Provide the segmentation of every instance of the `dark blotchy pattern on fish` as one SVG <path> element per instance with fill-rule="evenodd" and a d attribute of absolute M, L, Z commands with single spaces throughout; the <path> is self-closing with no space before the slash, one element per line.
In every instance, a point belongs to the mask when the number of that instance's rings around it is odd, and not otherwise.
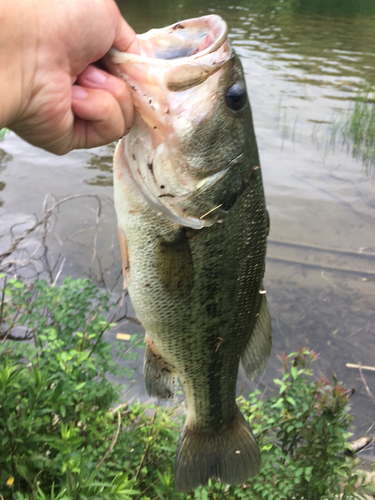
<path fill-rule="evenodd" d="M 254 327 L 262 296 L 259 292 L 262 288 L 267 227 L 267 221 L 261 184 L 260 170 L 245 169 L 247 173 L 237 197 L 233 197 L 228 213 L 223 215 L 223 221 L 203 230 L 185 229 L 169 223 L 160 224 L 160 218 L 143 226 L 143 234 L 138 237 L 137 245 L 143 248 L 143 257 L 139 257 L 131 268 L 146 278 L 137 280 L 131 296 L 136 311 L 141 311 L 142 323 L 158 342 L 159 351 L 180 377 L 186 395 L 189 400 L 189 410 L 199 416 L 192 427 L 206 433 L 206 439 L 201 438 L 203 448 L 216 437 L 221 439 L 220 451 L 224 449 L 229 458 L 230 451 L 225 444 L 225 427 L 240 419 L 235 399 L 235 394 L 239 360 Z M 201 484 L 203 474 L 205 484 L 210 476 L 218 477 L 211 465 L 219 462 L 214 458 L 205 458 L 206 450 L 199 447 L 192 466 L 176 467 L 176 484 L 181 490 L 191 489 Z M 237 481 L 243 456 L 235 455 L 230 458 L 231 466 L 235 468 Z M 199 471 L 199 479 L 193 481 L 192 468 Z M 242 474 L 243 482 L 251 474 L 248 467 Z M 259 461 L 251 466 L 251 473 L 255 473 L 259 466 Z M 259 455 L 254 441 L 252 457 Z M 153 381 L 146 378 L 146 384 L 149 388 Z M 231 476 L 227 474 L 226 481 L 230 483 Z M 201 460 L 209 461 L 202 467 Z M 190 480 L 185 479 L 189 470 Z M 189 428 L 187 424 L 183 437 Z"/>
<path fill-rule="evenodd" d="M 240 359 L 249 378 L 259 377 L 269 356 L 272 343 L 272 332 L 266 299 L 262 289 L 268 224 L 257 148 L 241 65 L 226 41 L 226 26 L 218 16 L 208 16 L 194 20 L 183 21 L 183 30 L 168 28 L 161 31 L 162 46 L 179 47 L 179 42 L 165 42 L 166 37 L 183 32 L 191 47 L 196 46 L 198 52 L 213 40 L 215 50 L 201 62 L 197 59 L 181 58 L 181 67 L 146 62 L 152 67 L 149 73 L 129 63 L 129 85 L 138 87 L 134 97 L 139 110 L 132 132 L 117 145 L 115 157 L 115 200 L 124 265 L 133 306 L 146 331 L 145 381 L 148 394 L 162 399 L 174 397 L 177 376 L 183 387 L 188 405 L 188 416 L 178 444 L 175 469 L 176 489 L 189 491 L 213 478 L 232 484 L 239 484 L 260 471 L 260 453 L 250 428 L 236 405 L 236 384 Z M 150 98 L 158 111 L 149 108 Z M 152 39 L 158 41 L 158 35 L 153 30 Z M 197 44 L 200 38 L 205 41 L 202 48 Z M 156 91 L 157 76 L 161 86 Z M 229 89 L 231 99 L 225 97 Z M 155 56 L 159 49 L 156 41 Z M 147 50 L 152 53 L 149 42 Z"/>

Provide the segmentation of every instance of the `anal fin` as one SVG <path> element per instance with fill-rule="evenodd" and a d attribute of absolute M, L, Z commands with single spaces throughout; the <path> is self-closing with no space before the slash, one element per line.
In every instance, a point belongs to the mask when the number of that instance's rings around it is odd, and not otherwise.
<path fill-rule="evenodd" d="M 175 397 L 177 386 L 177 376 L 173 368 L 157 351 L 152 340 L 148 334 L 146 334 L 146 344 L 144 358 L 144 376 L 146 392 L 149 396 L 158 398 L 160 400 L 167 400 Z"/>
<path fill-rule="evenodd" d="M 262 298 L 258 316 L 254 327 L 250 337 L 241 356 L 241 362 L 247 377 L 250 381 L 258 378 L 264 369 L 272 351 L 272 327 L 270 315 L 265 294 Z"/>

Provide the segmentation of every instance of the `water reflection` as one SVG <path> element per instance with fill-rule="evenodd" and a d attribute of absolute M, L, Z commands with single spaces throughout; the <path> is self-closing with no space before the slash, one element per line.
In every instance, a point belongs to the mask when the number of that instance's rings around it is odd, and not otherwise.
<path fill-rule="evenodd" d="M 263 53 L 263 58 L 268 54 L 272 54 L 272 63 L 284 63 L 284 67 L 274 66 L 285 72 L 286 67 L 302 71 L 303 75 L 293 75 L 294 80 L 304 82 L 306 75 L 331 76 L 326 79 L 309 78 L 306 83 L 317 85 L 331 85 L 340 87 L 345 83 L 337 80 L 335 76 L 346 76 L 348 86 L 355 85 L 360 77 L 371 82 L 375 74 L 375 55 L 374 18 L 368 17 L 372 13 L 375 17 L 375 3 L 371 0 L 352 2 L 291 0 L 287 1 L 260 0 L 228 2 L 215 3 L 208 1 L 203 2 L 194 0 L 188 4 L 165 0 L 163 4 L 145 0 L 135 3 L 118 0 L 118 4 L 124 15 L 139 33 L 154 27 L 161 27 L 184 17 L 195 16 L 210 12 L 218 13 L 227 20 L 233 38 L 241 40 L 241 45 Z M 141 10 L 143 15 L 139 16 Z"/>
<path fill-rule="evenodd" d="M 307 14 L 315 14 L 320 16 L 341 17 L 351 17 L 356 15 L 360 15 L 364 16 L 369 15 L 375 15 L 375 6 L 373 0 L 317 0 L 313 1 L 309 0 L 290 0 L 286 2 L 282 0 L 277 3 L 282 5 L 286 4 L 292 11 Z"/>
<path fill-rule="evenodd" d="M 0 181 L 0 191 L 2 191 L 5 187 L 6 186 L 5 182 Z M 0 197 L 0 206 L 2 206 L 4 202 Z"/>
<path fill-rule="evenodd" d="M 0 172 L 6 168 L 7 164 L 11 161 L 13 157 L 3 149 L 1 147 L 0 149 Z"/>
<path fill-rule="evenodd" d="M 261 52 L 263 61 L 270 54 L 272 63 L 268 68 L 281 74 L 281 78 L 290 81 L 303 84 L 321 86 L 343 91 L 355 91 L 359 82 L 363 80 L 372 81 L 375 73 L 375 41 L 373 35 L 374 21 L 366 23 L 343 19 L 334 24 L 330 18 L 312 18 L 299 15 L 292 18 L 280 15 L 276 16 L 256 15 L 252 13 L 241 23 L 241 27 L 234 30 L 233 37 L 241 46 L 248 47 L 252 51 Z"/>
<path fill-rule="evenodd" d="M 113 154 L 116 145 L 112 144 L 107 146 L 108 151 L 107 155 L 103 154 L 99 155 L 94 153 L 92 153 L 88 163 L 87 169 L 94 170 L 99 170 L 102 174 L 97 174 L 95 177 L 85 180 L 85 184 L 93 186 L 109 187 L 113 186 L 112 174 L 113 170 Z"/>

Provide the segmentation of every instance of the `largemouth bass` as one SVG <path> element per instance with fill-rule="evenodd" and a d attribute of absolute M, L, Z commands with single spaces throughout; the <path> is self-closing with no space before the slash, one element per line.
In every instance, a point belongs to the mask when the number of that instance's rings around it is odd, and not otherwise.
<path fill-rule="evenodd" d="M 259 472 L 261 459 L 259 449 L 248 424 L 236 404 L 236 384 L 240 359 L 248 377 L 253 380 L 261 373 L 270 354 L 272 342 L 271 323 L 262 282 L 264 273 L 268 222 L 252 118 L 241 64 L 229 43 L 226 24 L 219 16 L 211 15 L 181 22 L 163 29 L 152 30 L 138 37 L 140 54 L 121 53 L 112 49 L 106 63 L 111 71 L 125 79 L 131 89 L 137 113 L 131 132 L 117 144 L 114 159 L 114 189 L 124 273 L 134 309 L 146 331 L 144 375 L 147 393 L 162 400 L 174 397 L 178 378 L 183 388 L 188 406 L 187 419 L 179 440 L 175 465 L 175 483 L 178 490 L 189 491 L 215 477 L 228 484 L 240 484 Z"/>

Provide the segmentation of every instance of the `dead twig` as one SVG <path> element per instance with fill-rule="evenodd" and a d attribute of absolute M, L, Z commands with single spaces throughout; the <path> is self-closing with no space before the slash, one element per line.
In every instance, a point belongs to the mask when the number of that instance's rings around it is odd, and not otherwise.
<path fill-rule="evenodd" d="M 63 259 L 58 272 L 57 273 L 55 278 L 51 286 L 54 287 L 56 284 L 59 277 L 61 273 L 66 260 L 66 258 Z"/>
<path fill-rule="evenodd" d="M 104 456 L 101 461 L 97 464 L 96 469 L 98 469 L 102 464 L 111 452 L 118 438 L 119 433 L 121 424 L 121 412 L 119 411 L 117 412 L 118 416 L 118 424 L 117 429 L 114 435 L 113 435 L 111 443 L 109 448 Z"/>
<path fill-rule="evenodd" d="M 128 407 L 128 403 L 127 402 L 122 404 L 121 404 L 116 407 L 115 408 L 110 410 L 110 413 L 113 414 L 119 411 L 121 411 L 126 408 Z"/>
<path fill-rule="evenodd" d="M 375 399 L 371 392 L 365 379 L 363 373 L 362 368 L 360 362 L 358 366 L 358 367 L 360 375 L 362 382 L 364 385 L 367 393 L 374 403 L 375 405 Z"/>
<path fill-rule="evenodd" d="M 0 311 L 0 337 L 2 333 L 2 325 L 3 311 L 5 299 L 5 292 L 7 280 L 7 276 L 5 274 L 4 280 L 2 293 Z"/>
<path fill-rule="evenodd" d="M 100 254 L 101 244 L 101 226 L 108 219 L 106 209 L 113 210 L 113 200 L 106 196 L 94 194 L 79 194 L 65 197 L 59 200 L 52 195 L 46 195 L 43 205 L 43 213 L 40 219 L 36 216 L 23 222 L 15 224 L 10 228 L 10 239 L 4 252 L 0 252 L 0 272 L 4 272 L 10 279 L 10 276 L 23 280 L 31 291 L 31 283 L 39 279 L 46 279 L 51 286 L 56 286 L 62 275 L 67 274 L 66 267 L 66 259 L 56 244 L 60 246 L 65 245 L 67 241 L 80 246 L 79 253 L 89 257 L 85 261 L 85 274 L 96 282 L 99 286 L 112 291 L 118 287 L 122 274 L 119 262 L 119 253 L 114 245 L 115 237 L 106 242 L 105 251 L 105 259 Z M 66 229 L 63 221 L 59 222 L 60 214 L 60 207 L 64 204 L 81 198 L 94 199 L 95 203 L 89 202 L 84 204 L 85 210 L 89 210 L 90 219 L 86 220 L 79 226 L 78 221 L 73 221 L 72 226 L 79 229 L 73 234 L 89 232 L 90 237 L 80 236 L 81 241 L 75 240 L 72 234 L 61 239 L 57 232 L 61 228 Z M 15 335 L 12 329 L 21 311 L 17 311 L 14 318 L 9 317 L 6 307 L 6 301 L 5 292 L 0 289 L 0 317 L 3 323 L 0 327 L 0 341 L 12 340 L 19 341 L 32 339 L 32 332 L 27 332 L 26 336 Z M 108 323 L 121 321 L 125 319 L 139 325 L 137 318 L 128 317 L 127 304 L 126 300 L 127 290 L 123 288 L 121 296 L 117 298 L 117 307 L 115 313 Z M 116 272 L 110 272 L 114 267 Z"/>
<path fill-rule="evenodd" d="M 139 476 L 141 470 L 143 466 L 145 459 L 146 459 L 150 449 L 152 440 L 151 440 L 149 441 L 148 441 L 145 452 L 142 458 L 139 466 L 135 476 L 135 480 L 137 480 Z M 150 436 L 151 437 L 153 433 L 153 430 L 154 424 L 158 410 L 158 408 L 156 408 L 155 413 L 154 413 L 151 425 Z"/>
<path fill-rule="evenodd" d="M 114 211 L 113 201 L 110 197 L 100 194 L 80 194 L 66 197 L 59 200 L 50 194 L 45 197 L 43 205 L 43 214 L 40 218 L 35 215 L 33 219 L 14 224 L 10 229 L 11 243 L 5 251 L 0 251 L 0 272 L 5 272 L 30 282 L 44 278 L 53 286 L 60 279 L 66 265 L 63 261 L 61 254 L 56 248 L 56 243 L 60 246 L 73 244 L 81 247 L 79 251 L 80 255 L 90 253 L 85 261 L 87 266 L 85 274 L 99 285 L 107 290 L 113 291 L 117 286 L 122 275 L 118 252 L 115 243 L 115 230 L 111 241 L 106 241 L 106 247 L 105 255 L 100 254 L 99 249 L 102 244 L 101 228 L 108 218 L 104 206 Z M 91 206 L 91 203 L 84 203 L 85 209 L 90 211 L 90 220 L 94 219 L 90 225 L 86 220 L 77 231 L 61 239 L 58 233 L 58 228 L 66 228 L 66 222 L 59 222 L 61 205 L 81 199 L 94 199 L 97 206 Z M 79 241 L 74 238 L 75 234 L 90 232 L 90 238 L 81 236 Z M 77 221 L 73 220 L 69 227 L 77 227 L 78 217 Z M 116 268 L 115 274 L 111 271 Z M 26 224 L 26 230 L 22 231 Z"/>
<path fill-rule="evenodd" d="M 360 364 L 356 364 L 348 363 L 347 362 L 346 367 L 351 368 L 359 369 L 360 367 L 363 370 L 374 371 L 375 373 L 375 367 L 362 365 Z"/>
<path fill-rule="evenodd" d="M 66 197 L 58 201 L 53 195 L 47 195 L 43 204 L 44 215 L 39 221 L 36 217 L 36 222 L 30 227 L 23 232 L 20 236 L 16 237 L 10 247 L 0 255 L 0 264 L 3 268 L 6 266 L 10 267 L 13 263 L 11 260 L 3 264 L 4 260 L 11 256 L 18 248 L 21 242 L 25 240 L 26 237 L 40 227 L 44 225 L 44 231 L 42 237 L 42 242 L 33 253 L 34 255 L 40 247 L 45 248 L 40 259 L 45 261 L 45 264 L 49 271 L 51 271 L 47 257 L 48 249 L 46 242 L 46 238 L 51 229 L 53 216 L 55 215 L 61 205 L 72 200 L 85 197 L 97 199 L 98 204 L 98 208 L 96 211 L 96 219 L 94 228 L 97 229 L 99 223 L 100 215 L 102 211 L 102 203 L 101 198 L 103 198 L 107 201 L 111 201 L 105 197 L 94 194 L 79 194 Z M 94 246 L 93 255 L 90 266 L 90 268 L 96 255 L 97 237 L 97 230 L 94 239 Z M 11 229 L 11 233 L 13 236 L 13 229 L 20 224 L 15 224 Z M 49 205 L 50 198 L 53 202 Z"/>
<path fill-rule="evenodd" d="M 16 250 L 18 246 L 26 237 L 26 236 L 32 232 L 38 227 L 43 224 L 50 214 L 46 214 L 41 220 L 36 222 L 32 227 L 24 231 L 13 243 L 8 249 L 7 251 L 0 255 L 0 264 L 2 263 L 4 259 L 8 257 Z"/>

